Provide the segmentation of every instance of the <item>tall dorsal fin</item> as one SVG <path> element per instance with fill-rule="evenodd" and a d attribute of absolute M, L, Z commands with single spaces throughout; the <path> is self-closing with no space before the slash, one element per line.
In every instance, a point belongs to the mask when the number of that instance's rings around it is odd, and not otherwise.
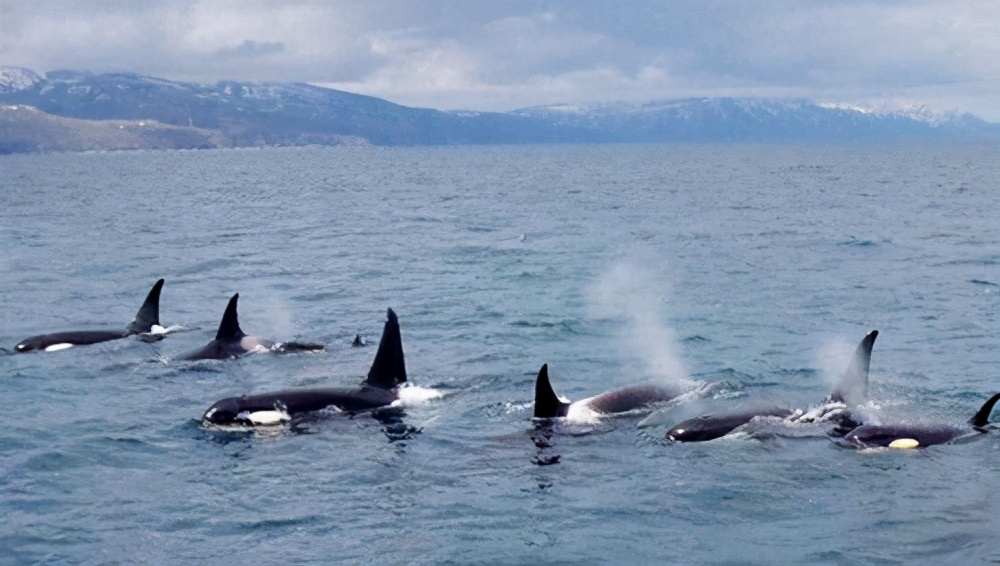
<path fill-rule="evenodd" d="M 852 359 L 828 399 L 834 401 L 839 401 L 854 406 L 864 402 L 867 398 L 870 364 L 873 345 L 879 333 L 876 329 L 872 331 L 864 337 L 856 349 Z"/>
<path fill-rule="evenodd" d="M 534 412 L 534 418 L 551 418 L 565 416 L 568 410 L 569 404 L 561 401 L 554 391 L 549 380 L 547 367 L 547 363 L 541 367 L 536 380 Z"/>
<path fill-rule="evenodd" d="M 153 286 L 149 292 L 144 302 L 138 311 L 135 317 L 126 327 L 126 334 L 130 335 L 144 333 L 150 331 L 153 325 L 159 325 L 159 300 L 162 287 L 164 283 L 164 279 L 160 278 Z"/>
<path fill-rule="evenodd" d="M 990 398 L 970 420 L 969 423 L 973 426 L 978 428 L 985 427 L 989 422 L 989 418 L 997 402 L 1000 401 L 1000 393 L 997 393 Z"/>
<path fill-rule="evenodd" d="M 404 357 L 398 320 L 396 315 L 390 307 L 387 311 L 387 318 L 375 357 L 364 384 L 385 389 L 394 389 L 400 384 L 406 382 L 406 373 Z"/>
<path fill-rule="evenodd" d="M 215 339 L 219 341 L 237 341 L 246 336 L 239 326 L 237 310 L 237 305 L 239 294 L 237 292 L 230 300 L 225 311 Z"/>

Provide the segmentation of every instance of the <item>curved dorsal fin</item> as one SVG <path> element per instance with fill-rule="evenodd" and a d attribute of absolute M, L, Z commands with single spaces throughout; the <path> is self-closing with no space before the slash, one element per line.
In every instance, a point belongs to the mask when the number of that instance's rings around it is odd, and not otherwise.
<path fill-rule="evenodd" d="M 239 295 L 237 292 L 230 300 L 225 311 L 215 339 L 219 341 L 237 341 L 246 336 L 239 326 L 237 310 L 237 304 Z"/>
<path fill-rule="evenodd" d="M 144 302 L 138 311 L 135 317 L 126 327 L 126 333 L 130 335 L 142 333 L 150 331 L 153 325 L 159 325 L 159 300 L 162 287 L 164 283 L 164 279 L 160 278 L 153 286 L 149 292 Z"/>
<path fill-rule="evenodd" d="M 547 367 L 547 363 L 541 367 L 536 380 L 535 394 L 534 415 L 535 418 L 551 418 L 563 416 L 567 414 L 569 403 L 565 403 L 560 400 L 554 391 L 549 380 Z"/>
<path fill-rule="evenodd" d="M 363 383 L 370 386 L 386 389 L 396 388 L 400 384 L 406 382 L 406 373 L 404 357 L 398 320 L 396 315 L 390 307 L 387 311 L 387 318 L 375 357 L 367 377 Z"/>
<path fill-rule="evenodd" d="M 856 349 L 852 359 L 829 397 L 830 401 L 840 401 L 852 406 L 862 403 L 867 398 L 870 364 L 873 345 L 879 333 L 878 330 L 873 330 L 862 339 Z"/>
<path fill-rule="evenodd" d="M 969 423 L 973 426 L 978 428 L 985 427 L 989 422 L 989 418 L 992 411 L 997 402 L 1000 401 L 1000 393 L 997 393 L 990 398 L 970 420 Z"/>

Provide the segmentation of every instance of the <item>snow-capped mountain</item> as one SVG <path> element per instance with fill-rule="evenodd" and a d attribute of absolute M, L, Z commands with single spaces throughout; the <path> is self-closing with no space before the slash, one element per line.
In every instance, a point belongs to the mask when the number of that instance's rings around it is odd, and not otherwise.
<path fill-rule="evenodd" d="M 568 127 L 579 127 L 602 133 L 611 141 L 880 141 L 910 139 L 937 139 L 997 137 L 1000 127 L 968 114 L 934 112 L 925 106 L 861 107 L 846 104 L 816 103 L 802 99 L 731 98 L 691 98 L 641 103 L 612 103 L 589 105 L 560 105 L 535 107 L 514 111 L 516 115 L 541 119 Z"/>
<path fill-rule="evenodd" d="M 511 112 L 449 112 L 401 106 L 381 99 L 299 83 L 258 83 L 224 81 L 208 86 L 125 73 L 93 74 L 68 70 L 48 72 L 44 78 L 31 71 L 13 67 L 0 67 L 0 105 L 27 105 L 54 116 L 82 120 L 152 120 L 164 125 L 215 132 L 222 146 L 246 146 L 363 143 L 401 145 L 641 142 L 792 142 L 843 143 L 917 140 L 948 141 L 1000 140 L 1000 125 L 987 123 L 973 116 L 933 112 L 922 106 L 879 108 L 795 99 L 709 98 L 657 101 L 642 104 L 614 103 L 583 106 L 557 105 L 529 108 Z M 29 147 L 33 144 L 5 143 L 5 147 Z"/>
<path fill-rule="evenodd" d="M 30 89 L 44 80 L 32 70 L 16 67 L 0 66 L 0 93 L 10 93 Z"/>

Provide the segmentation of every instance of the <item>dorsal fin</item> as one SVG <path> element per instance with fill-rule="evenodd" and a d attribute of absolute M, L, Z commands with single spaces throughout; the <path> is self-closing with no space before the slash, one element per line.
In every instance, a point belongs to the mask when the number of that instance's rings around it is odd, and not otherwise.
<path fill-rule="evenodd" d="M 237 306 L 239 295 L 237 292 L 230 300 L 225 311 L 215 339 L 218 341 L 238 341 L 247 335 L 241 329 L 238 321 Z"/>
<path fill-rule="evenodd" d="M 162 287 L 164 283 L 164 279 L 160 278 L 153 286 L 149 292 L 144 302 L 138 311 L 135 317 L 126 327 L 126 334 L 131 335 L 149 332 L 153 325 L 159 325 L 159 300 Z"/>
<path fill-rule="evenodd" d="M 398 320 L 396 315 L 390 307 L 387 311 L 387 318 L 375 357 L 364 384 L 385 389 L 394 389 L 400 384 L 406 382 L 406 373 L 404 357 Z"/>
<path fill-rule="evenodd" d="M 867 398 L 870 364 L 873 345 L 879 333 L 876 329 L 872 331 L 864 337 L 856 349 L 851 361 L 828 398 L 831 401 L 838 401 L 854 406 L 864 402 Z"/>
<path fill-rule="evenodd" d="M 551 418 L 563 416 L 567 414 L 569 403 L 565 403 L 558 398 L 550 383 L 548 375 L 547 364 L 543 364 L 536 379 L 534 414 L 534 418 Z"/>
<path fill-rule="evenodd" d="M 1000 401 L 1000 393 L 997 393 L 990 398 L 970 420 L 969 423 L 973 426 L 978 428 L 985 427 L 989 422 L 989 418 L 997 402 Z"/>

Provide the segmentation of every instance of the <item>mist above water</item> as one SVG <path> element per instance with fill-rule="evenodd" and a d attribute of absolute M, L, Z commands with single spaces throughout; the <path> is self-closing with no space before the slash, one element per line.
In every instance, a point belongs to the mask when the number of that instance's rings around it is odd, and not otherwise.
<path fill-rule="evenodd" d="M 667 279 L 635 260 L 625 260 L 615 264 L 595 281 L 587 292 L 588 302 L 592 317 L 618 319 L 623 321 L 621 344 L 634 358 L 641 361 L 647 374 L 657 380 L 673 385 L 690 385 L 689 373 L 680 354 L 675 332 L 666 320 L 669 291 Z"/>

